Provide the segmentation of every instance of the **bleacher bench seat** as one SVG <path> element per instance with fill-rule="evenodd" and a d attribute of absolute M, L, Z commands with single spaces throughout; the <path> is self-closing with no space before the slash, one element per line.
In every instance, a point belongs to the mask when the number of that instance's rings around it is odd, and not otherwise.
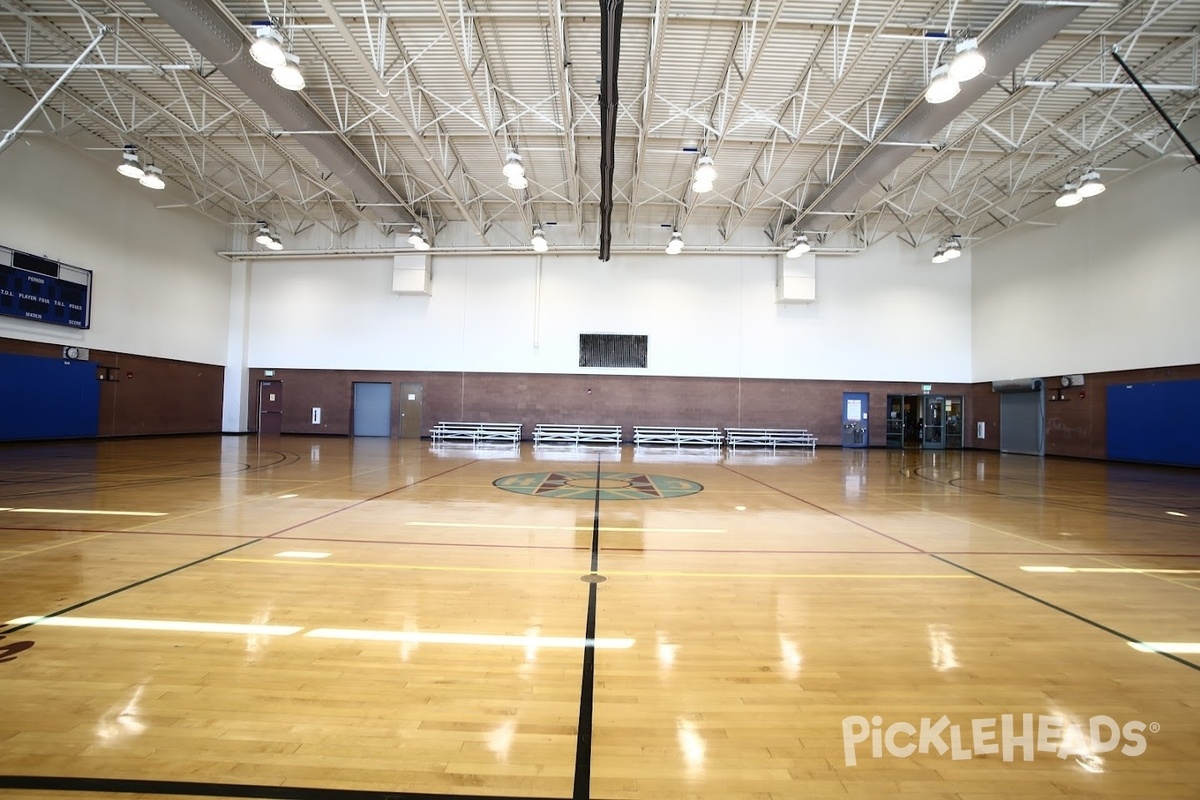
<path fill-rule="evenodd" d="M 577 446 L 583 444 L 620 444 L 622 440 L 622 426 L 602 425 L 542 424 L 537 424 L 534 431 L 534 446 L 549 444 L 572 444 Z"/>
<path fill-rule="evenodd" d="M 431 429 L 431 436 L 435 445 L 451 441 L 468 441 L 475 445 L 487 442 L 498 442 L 518 445 L 522 437 L 522 423 L 459 422 L 440 422 Z"/>
<path fill-rule="evenodd" d="M 730 450 L 736 450 L 737 446 L 770 447 L 773 451 L 776 447 L 783 446 L 804 447 L 815 450 L 817 438 L 806 430 L 802 429 L 738 428 L 727 428 L 725 432 L 726 444 Z"/>
<path fill-rule="evenodd" d="M 634 426 L 634 442 L 636 447 L 655 444 L 674 445 L 678 447 L 689 445 L 696 445 L 712 447 L 720 447 L 722 440 L 721 430 L 717 428 L 683 427 L 653 426 Z"/>

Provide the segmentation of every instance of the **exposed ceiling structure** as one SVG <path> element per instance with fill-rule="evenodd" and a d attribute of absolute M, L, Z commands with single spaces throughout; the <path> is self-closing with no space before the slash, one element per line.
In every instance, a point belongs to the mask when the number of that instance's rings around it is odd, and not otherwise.
<path fill-rule="evenodd" d="M 604 239 L 601 88 L 615 96 L 610 217 L 612 251 L 662 250 L 676 230 L 693 250 L 786 249 L 799 232 L 828 250 L 855 250 L 892 236 L 928 250 L 953 233 L 969 245 L 1027 220 L 1053 203 L 1061 187 L 1093 166 L 1106 182 L 1147 161 L 1188 151 L 1113 58 L 1114 47 L 1171 118 L 1182 125 L 1200 116 L 1200 0 L 1011 2 L 955 0 L 382 0 L 0 0 L 0 82 L 24 93 L 29 118 L 0 145 L 22 136 L 56 136 L 116 165 L 127 145 L 163 171 L 169 190 L 160 205 L 187 205 L 250 236 L 264 220 L 285 240 L 318 230 L 329 243 L 367 232 L 382 242 L 418 223 L 437 249 L 529 250 L 532 229 L 544 228 L 552 250 L 601 252 Z M 922 97 L 933 69 L 953 56 L 955 39 L 975 36 L 989 65 L 950 102 L 933 106 Z M 260 22 L 273 19 L 307 79 L 300 93 L 281 88 L 247 53 Z M 620 6 L 618 72 L 602 74 L 602 7 Z M 718 171 L 711 191 L 697 192 L 692 179 L 703 155 Z M 502 171 L 509 153 L 519 154 L 527 185 L 513 189 Z M 0 158 L 20 157 L 17 149 L 0 150 Z"/>

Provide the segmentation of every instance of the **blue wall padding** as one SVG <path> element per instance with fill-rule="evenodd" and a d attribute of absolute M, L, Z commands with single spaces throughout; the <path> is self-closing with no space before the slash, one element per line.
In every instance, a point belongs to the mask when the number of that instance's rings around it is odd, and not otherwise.
<path fill-rule="evenodd" d="M 100 386 L 96 376 L 96 366 L 91 362 L 11 354 L 0 354 L 0 440 L 93 437 L 98 434 Z"/>
<path fill-rule="evenodd" d="M 1175 381 L 1109 385 L 1107 392 L 1107 456 L 1112 459 L 1192 466 L 1200 466 L 1200 380 Z"/>

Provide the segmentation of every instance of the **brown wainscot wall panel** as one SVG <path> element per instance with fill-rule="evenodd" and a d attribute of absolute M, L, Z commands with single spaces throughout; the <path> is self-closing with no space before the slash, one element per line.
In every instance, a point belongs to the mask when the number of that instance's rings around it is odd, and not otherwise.
<path fill-rule="evenodd" d="M 1045 454 L 1050 455 L 1106 459 L 1107 429 L 1107 394 L 1109 385 L 1200 379 L 1200 365 L 1177 366 L 1082 374 L 1083 384 L 1063 388 L 1060 380 L 1063 375 L 1041 376 L 1045 386 Z M 973 446 L 980 449 L 999 449 L 1000 435 L 1000 395 L 992 391 L 990 382 L 972 385 L 968 404 L 969 416 L 986 423 L 985 439 L 974 441 Z"/>
<path fill-rule="evenodd" d="M 622 425 L 627 441 L 636 425 L 808 428 L 823 445 L 841 445 L 841 392 L 858 391 L 870 393 L 869 418 L 871 444 L 883 446 L 886 440 L 886 398 L 888 394 L 921 394 L 921 383 L 900 383 L 564 374 L 402 372 L 277 369 L 268 378 L 265 368 L 251 368 L 248 419 L 256 427 L 258 387 L 261 380 L 281 381 L 284 406 L 282 425 L 283 433 L 351 434 L 353 386 L 355 382 L 388 382 L 393 385 L 392 436 L 399 434 L 400 383 L 415 383 L 423 385 L 422 429 L 425 435 L 438 421 L 522 422 L 527 439 L 537 423 L 564 423 Z M 933 387 L 937 394 L 969 396 L 973 388 L 967 384 L 938 384 Z M 321 407 L 321 423 L 312 423 L 312 407 Z"/>
<path fill-rule="evenodd" d="M 222 366 L 89 349 L 88 359 L 96 368 L 100 391 L 98 432 L 100 437 L 221 432 L 224 373 Z M 64 345 L 0 338 L 0 352 L 47 357 L 62 357 Z"/>

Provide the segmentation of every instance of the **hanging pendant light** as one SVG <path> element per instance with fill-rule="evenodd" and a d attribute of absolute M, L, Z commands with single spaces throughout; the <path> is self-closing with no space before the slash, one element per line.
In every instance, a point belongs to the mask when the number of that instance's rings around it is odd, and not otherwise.
<path fill-rule="evenodd" d="M 986 67 L 986 59 L 979 50 L 977 39 L 972 37 L 958 40 L 955 45 L 955 54 L 949 65 L 949 76 L 960 83 L 976 77 L 981 74 Z"/>
<path fill-rule="evenodd" d="M 925 93 L 925 100 L 932 104 L 938 104 L 946 102 L 955 97 L 960 91 L 959 83 L 950 75 L 948 66 L 944 64 L 938 64 L 931 73 L 930 82 Z"/>

